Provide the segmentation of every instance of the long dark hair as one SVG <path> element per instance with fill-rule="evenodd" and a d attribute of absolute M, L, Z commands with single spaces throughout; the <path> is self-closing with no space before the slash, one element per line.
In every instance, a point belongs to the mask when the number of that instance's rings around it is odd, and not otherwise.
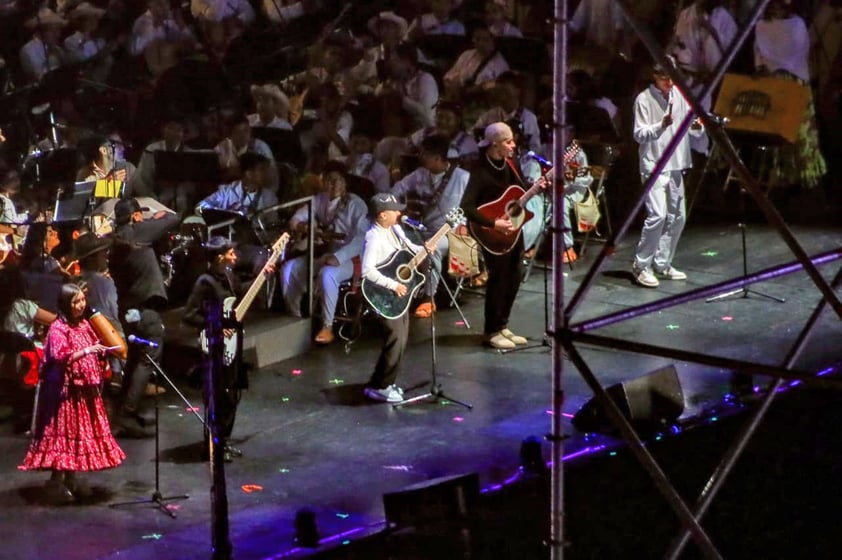
<path fill-rule="evenodd" d="M 67 283 L 61 286 L 58 302 L 58 306 L 59 314 L 66 323 L 73 325 L 79 324 L 80 320 L 73 317 L 72 310 L 72 303 L 78 294 L 84 294 L 83 289 L 78 285 L 74 283 Z"/>

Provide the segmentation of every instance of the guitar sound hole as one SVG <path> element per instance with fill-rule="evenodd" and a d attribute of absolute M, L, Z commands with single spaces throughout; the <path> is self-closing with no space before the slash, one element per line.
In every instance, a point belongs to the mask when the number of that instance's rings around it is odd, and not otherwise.
<path fill-rule="evenodd" d="M 507 214 L 508 214 L 510 218 L 515 218 L 519 217 L 522 211 L 521 207 L 516 204 L 513 204 L 508 207 L 507 208 Z"/>
<path fill-rule="evenodd" d="M 400 281 L 405 282 L 409 281 L 412 275 L 411 270 L 405 266 L 400 266 L 397 271 L 397 277 Z"/>

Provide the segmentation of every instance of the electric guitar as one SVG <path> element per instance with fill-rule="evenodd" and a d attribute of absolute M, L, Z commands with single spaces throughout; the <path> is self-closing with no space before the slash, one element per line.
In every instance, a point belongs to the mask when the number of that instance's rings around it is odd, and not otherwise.
<path fill-rule="evenodd" d="M 544 187 L 544 182 L 539 179 L 530 189 L 525 191 L 520 186 L 514 185 L 509 186 L 499 198 L 477 207 L 478 212 L 491 221 L 501 218 L 508 218 L 512 223 L 512 231 L 498 231 L 492 226 L 485 226 L 469 221 L 469 227 L 472 235 L 486 250 L 495 255 L 501 255 L 510 251 L 517 242 L 524 225 L 533 218 L 534 213 L 525 208 L 527 202 Z M 563 170 L 568 167 L 580 150 L 579 144 L 574 140 L 567 148 L 563 157 Z M 545 180 L 552 180 L 553 176 L 552 168 L 541 178 Z"/>
<path fill-rule="evenodd" d="M 427 256 L 426 249 L 423 248 L 414 255 L 410 251 L 403 249 L 397 251 L 385 262 L 376 267 L 384 275 L 406 285 L 407 290 L 404 296 L 398 296 L 393 290 L 386 288 L 364 278 L 361 284 L 362 293 L 367 302 L 383 317 L 387 319 L 397 319 L 406 313 L 414 297 L 425 281 L 424 274 L 418 270 L 419 265 L 424 261 Z M 446 222 L 428 241 L 434 245 L 454 227 L 464 219 L 462 209 L 457 207 L 450 210 L 446 216 Z"/>
<path fill-rule="evenodd" d="M 254 280 L 239 303 L 235 306 L 237 298 L 233 296 L 225 298 L 223 302 L 223 317 L 241 325 L 244 317 L 266 280 L 265 266 Z M 240 350 L 240 334 L 237 332 L 229 337 L 224 338 L 223 364 L 229 367 L 235 360 Z M 284 232 L 271 247 L 271 252 L 266 264 L 277 262 L 282 257 L 289 239 L 289 234 Z M 206 331 L 202 330 L 200 334 L 200 347 L 204 353 L 209 353 L 209 346 Z"/>

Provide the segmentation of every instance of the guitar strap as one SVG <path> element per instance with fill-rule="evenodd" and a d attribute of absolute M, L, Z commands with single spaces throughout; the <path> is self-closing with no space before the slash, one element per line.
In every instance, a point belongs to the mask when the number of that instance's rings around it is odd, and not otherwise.
<path fill-rule="evenodd" d="M 432 195 L 429 201 L 429 207 L 437 207 L 448 184 L 457 166 L 453 164 L 450 164 L 444 174 L 438 186 Z"/>
<path fill-rule="evenodd" d="M 512 159 L 507 157 L 506 162 L 514 174 L 517 179 L 521 184 L 524 187 L 525 183 L 519 172 L 515 166 Z"/>

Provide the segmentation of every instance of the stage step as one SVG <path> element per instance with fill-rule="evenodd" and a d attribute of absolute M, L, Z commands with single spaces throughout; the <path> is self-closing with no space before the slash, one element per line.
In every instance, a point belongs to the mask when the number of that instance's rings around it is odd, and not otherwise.
<path fill-rule="evenodd" d="M 307 318 L 302 319 L 271 311 L 254 310 L 249 313 L 244 326 L 243 348 L 245 361 L 250 363 L 256 368 L 262 368 L 301 354 L 310 348 L 312 336 L 311 320 Z M 162 313 L 166 332 L 164 361 L 170 371 L 181 371 L 186 373 L 191 367 L 199 363 L 200 353 L 196 330 L 183 324 L 181 320 L 183 309 L 179 307 Z"/>

